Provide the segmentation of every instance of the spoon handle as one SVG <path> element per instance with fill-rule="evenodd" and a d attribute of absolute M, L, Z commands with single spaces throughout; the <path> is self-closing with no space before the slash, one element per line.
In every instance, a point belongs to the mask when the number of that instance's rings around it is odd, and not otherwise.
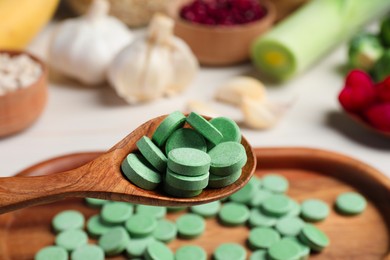
<path fill-rule="evenodd" d="M 84 196 L 85 192 L 85 178 L 88 178 L 88 164 L 70 171 L 42 176 L 26 177 L 8 177 L 0 178 L 0 214 L 25 207 L 30 206 L 47 203 L 63 199 L 67 197 L 77 197 Z"/>

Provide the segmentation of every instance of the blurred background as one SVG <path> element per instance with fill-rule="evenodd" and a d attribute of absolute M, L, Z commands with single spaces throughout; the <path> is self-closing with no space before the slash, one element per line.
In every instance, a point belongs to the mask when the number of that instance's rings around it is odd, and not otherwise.
<path fill-rule="evenodd" d="M 229 116 L 239 123 L 245 135 L 254 147 L 284 147 L 297 146 L 329 149 L 363 160 L 389 175 L 389 118 L 388 105 L 379 112 L 381 120 L 375 121 L 375 116 L 367 117 L 367 113 L 355 110 L 345 110 L 337 99 L 344 86 L 347 73 L 353 69 L 370 72 L 373 65 L 388 49 L 383 42 L 389 35 L 389 24 L 385 22 L 381 33 L 380 26 L 390 5 L 386 1 L 340 4 L 335 1 L 289 1 L 285 0 L 263 1 L 187 1 L 172 0 L 94 1 L 56 1 L 24 1 L 19 3 L 3 0 L 0 4 L 3 20 L 0 26 L 0 47 L 4 69 L 0 102 L 0 170 L 2 176 L 9 176 L 36 162 L 58 155 L 82 151 L 106 150 L 146 120 L 175 110 L 199 112 L 203 114 Z M 47 96 L 33 99 L 24 104 L 23 91 L 15 92 L 17 77 L 10 83 L 6 77 L 8 50 L 17 50 L 30 53 L 44 64 L 45 87 L 40 92 L 47 90 Z M 375 84 L 384 81 L 388 68 L 380 65 L 376 72 Z M 351 45 L 351 37 L 362 34 L 370 34 L 374 40 L 361 37 Z M 156 12 L 161 19 L 153 18 Z M 33 88 L 23 87 L 25 91 Z"/>

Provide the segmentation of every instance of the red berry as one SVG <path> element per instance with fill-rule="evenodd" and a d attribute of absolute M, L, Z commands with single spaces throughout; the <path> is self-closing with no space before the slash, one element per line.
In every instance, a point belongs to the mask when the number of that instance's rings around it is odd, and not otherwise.
<path fill-rule="evenodd" d="M 378 129 L 383 131 L 390 132 L 390 103 L 383 103 L 381 104 L 376 104 L 367 109 L 364 113 L 364 115 L 368 122 L 374 127 Z"/>
<path fill-rule="evenodd" d="M 375 86 L 371 78 L 366 72 L 359 70 L 353 70 L 349 72 L 346 78 L 345 85 L 348 86 L 352 86 L 363 85 L 369 87 Z"/>
<path fill-rule="evenodd" d="M 377 95 L 379 100 L 383 102 L 390 102 L 390 76 L 389 76 L 382 82 L 377 85 L 376 88 Z"/>
<path fill-rule="evenodd" d="M 374 85 L 370 77 L 364 72 L 357 70 L 352 70 L 348 75 L 346 79 L 345 85 L 339 95 L 339 101 L 345 110 L 354 113 L 358 113 L 362 111 L 375 102 L 376 96 Z"/>
<path fill-rule="evenodd" d="M 182 18 L 195 23 L 223 25 L 230 25 L 248 23 L 262 18 L 266 13 L 266 9 L 260 4 L 259 0 L 194 0 L 193 2 L 183 7 L 179 13 Z"/>

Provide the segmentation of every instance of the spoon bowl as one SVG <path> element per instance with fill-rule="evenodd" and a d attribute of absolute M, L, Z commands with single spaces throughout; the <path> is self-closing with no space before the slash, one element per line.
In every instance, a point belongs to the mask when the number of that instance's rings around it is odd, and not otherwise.
<path fill-rule="evenodd" d="M 253 174 L 256 167 L 256 158 L 252 149 L 247 140 L 243 137 L 241 142 L 246 151 L 247 157 L 247 162 L 242 169 L 242 173 L 239 179 L 234 183 L 224 188 L 214 189 L 206 188 L 199 196 L 188 198 L 181 198 L 173 197 L 167 194 L 162 190 L 161 185 L 155 190 L 150 191 L 137 187 L 124 176 L 121 171 L 121 164 L 128 154 L 137 150 L 136 143 L 141 137 L 145 135 L 151 137 L 158 126 L 167 115 L 163 115 L 152 119 L 141 125 L 109 150 L 89 163 L 75 169 L 68 171 L 44 176 L 24 177 L 10 177 L 0 178 L 0 213 L 3 213 L 25 207 L 41 204 L 48 203 L 70 197 L 90 197 L 110 200 L 123 201 L 139 204 L 162 206 L 188 206 L 205 203 L 221 199 L 227 197 L 241 188 L 247 183 Z M 209 120 L 209 117 L 204 117 Z"/>

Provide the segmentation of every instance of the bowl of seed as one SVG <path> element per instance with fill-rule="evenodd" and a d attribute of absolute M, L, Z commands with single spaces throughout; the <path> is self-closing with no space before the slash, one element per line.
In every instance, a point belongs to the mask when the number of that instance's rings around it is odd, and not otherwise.
<path fill-rule="evenodd" d="M 0 51 L 0 138 L 17 133 L 31 126 L 38 118 L 41 114 L 45 106 L 47 98 L 47 67 L 43 62 L 34 56 L 24 51 Z"/>

